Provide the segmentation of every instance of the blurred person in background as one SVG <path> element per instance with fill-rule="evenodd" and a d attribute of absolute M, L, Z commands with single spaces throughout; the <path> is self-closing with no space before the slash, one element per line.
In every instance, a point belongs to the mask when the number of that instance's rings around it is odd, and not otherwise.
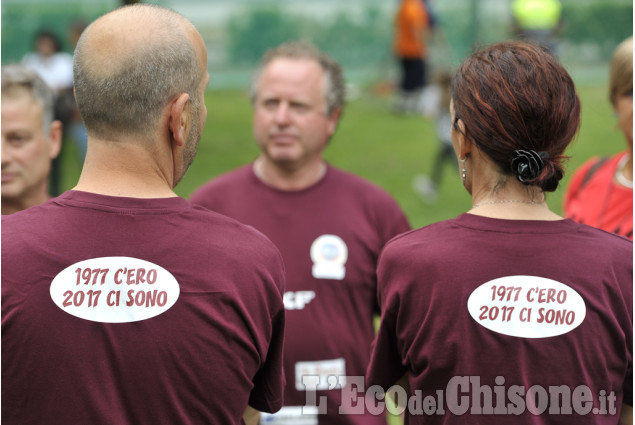
<path fill-rule="evenodd" d="M 398 61 L 400 70 L 400 77 L 396 102 L 394 108 L 396 112 L 418 112 L 422 93 L 427 83 L 427 61 L 428 51 L 426 40 L 430 32 L 430 18 L 424 0 L 401 0 L 395 19 L 395 29 L 393 45 L 394 53 Z"/>
<path fill-rule="evenodd" d="M 615 49 L 610 66 L 609 97 L 617 118 L 617 124 L 626 141 L 627 149 L 610 157 L 594 157 L 582 165 L 574 174 L 567 189 L 564 199 L 564 211 L 566 215 L 576 221 L 633 239 L 633 86 L 633 38 L 629 37 Z"/>
<path fill-rule="evenodd" d="M 22 60 L 22 64 L 27 67 L 36 71 L 44 80 L 48 85 L 58 93 L 71 89 L 73 86 L 73 74 L 72 55 L 62 50 L 62 46 L 60 38 L 54 33 L 48 30 L 40 30 L 36 35 L 34 41 L 34 51 L 26 54 Z"/>
<path fill-rule="evenodd" d="M 52 31 L 44 29 L 37 32 L 34 41 L 34 51 L 26 54 L 20 63 L 25 66 L 37 72 L 56 93 L 55 108 L 55 118 L 62 122 L 64 131 L 68 130 L 73 114 L 75 101 L 73 94 L 73 80 L 72 55 L 62 50 L 62 44 L 60 38 Z M 57 158 L 52 162 L 49 191 L 54 197 L 61 192 L 61 160 Z M 62 139 L 65 139 L 66 134 L 62 134 Z"/>
<path fill-rule="evenodd" d="M 54 118 L 55 93 L 36 72 L 21 65 L 2 65 L 1 78 L 2 87 L 1 96 L 1 127 L 2 141 L 1 168 L 2 178 L 1 187 L 2 215 L 9 214 L 43 203 L 49 199 L 49 177 L 52 160 L 58 156 L 62 141 L 62 123 Z"/>
<path fill-rule="evenodd" d="M 86 154 L 87 142 L 87 136 L 85 127 L 75 101 L 74 96 L 66 100 L 71 103 L 69 106 L 72 111 L 69 118 L 69 123 L 65 127 L 65 132 L 73 141 L 77 146 L 80 162 L 83 163 Z M 88 23 L 82 19 L 77 19 L 72 21 L 68 29 L 68 37 L 71 43 L 72 49 L 74 50 L 83 32 L 88 25 Z"/>
<path fill-rule="evenodd" d="M 632 423 L 633 244 L 630 240 L 563 218 L 551 211 L 545 201 L 546 192 L 554 192 L 563 176 L 563 154 L 579 129 L 581 106 L 572 78 L 556 59 L 539 46 L 524 42 L 497 43 L 474 53 L 463 62 L 452 79 L 452 141 L 460 166 L 462 184 L 473 200 L 468 213 L 396 237 L 383 249 L 378 266 L 378 293 L 382 314 L 365 385 L 377 385 L 386 390 L 398 381 L 409 396 L 405 424 L 556 425 L 608 425 Z M 415 400 L 433 401 L 432 413 L 428 402 L 410 403 Z"/>
<path fill-rule="evenodd" d="M 429 85 L 425 92 L 422 104 L 424 117 L 434 119 L 438 145 L 438 150 L 433 162 L 431 177 L 420 173 L 413 178 L 413 188 L 424 202 L 432 204 L 436 202 L 443 175 L 444 164 L 448 163 L 456 168 L 456 159 L 451 138 L 452 121 L 449 109 L 451 97 L 451 84 L 452 74 L 449 69 L 441 69 L 434 75 L 434 84 Z"/>
<path fill-rule="evenodd" d="M 261 152 L 254 162 L 216 178 L 199 188 L 191 197 L 192 202 L 251 225 L 271 239 L 281 251 L 285 263 L 287 288 L 283 298 L 287 315 L 284 349 L 284 360 L 286 380 L 284 408 L 273 416 L 263 416 L 262 424 L 287 423 L 385 425 L 385 415 L 353 414 L 341 394 L 353 388 L 345 376 L 363 376 L 369 359 L 371 341 L 374 334 L 374 317 L 378 314 L 376 294 L 376 260 L 384 244 L 394 236 L 408 230 L 409 226 L 404 214 L 389 194 L 367 181 L 331 166 L 323 159 L 323 153 L 335 131 L 343 112 L 345 88 L 343 73 L 339 64 L 312 44 L 305 42 L 289 42 L 267 51 L 252 79 L 253 133 Z M 304 381 L 305 377 L 316 377 L 312 385 Z"/>
<path fill-rule="evenodd" d="M 562 17 L 562 5 L 559 0 L 513 0 L 512 7 L 512 25 L 515 36 L 520 39 L 533 42 L 546 48 L 554 55 L 558 55 L 558 48 L 557 37 L 562 27 L 563 22 Z"/>

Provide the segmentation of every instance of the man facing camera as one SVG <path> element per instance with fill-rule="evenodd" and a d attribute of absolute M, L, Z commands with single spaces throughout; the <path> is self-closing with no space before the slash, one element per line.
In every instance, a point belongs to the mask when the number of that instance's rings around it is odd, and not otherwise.
<path fill-rule="evenodd" d="M 62 137 L 62 123 L 54 119 L 54 111 L 55 93 L 35 72 L 19 65 L 7 65 L 2 67 L 1 78 L 2 85 L 1 98 L 1 132 L 2 136 L 1 171 L 1 215 L 11 214 L 45 202 L 49 199 L 48 190 L 51 162 L 60 152 Z"/>
<path fill-rule="evenodd" d="M 386 192 L 365 180 L 329 165 L 323 158 L 323 152 L 336 130 L 344 105 L 344 80 L 341 68 L 332 58 L 308 42 L 289 42 L 267 52 L 254 75 L 251 94 L 253 109 L 253 134 L 262 151 L 254 162 L 213 180 L 195 192 L 190 201 L 255 227 L 271 239 L 281 251 L 286 267 L 287 289 L 283 297 L 287 316 L 284 356 L 286 381 L 285 406 L 275 417 L 265 417 L 266 423 L 357 424 L 385 424 L 385 416 L 352 414 L 351 402 L 343 394 L 350 393 L 353 376 L 363 376 L 369 359 L 370 344 L 374 334 L 373 317 L 377 312 L 375 265 L 378 255 L 385 242 L 409 228 L 406 218 L 394 200 Z"/>

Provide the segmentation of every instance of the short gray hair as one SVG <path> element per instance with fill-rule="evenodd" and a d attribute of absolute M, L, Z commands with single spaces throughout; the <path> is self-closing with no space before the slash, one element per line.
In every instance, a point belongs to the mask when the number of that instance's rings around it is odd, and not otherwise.
<path fill-rule="evenodd" d="M 2 97 L 7 97 L 12 96 L 20 91 L 25 91 L 29 93 L 37 103 L 41 105 L 43 113 L 42 117 L 43 132 L 47 132 L 55 118 L 55 105 L 56 95 L 53 89 L 48 86 L 36 71 L 22 65 L 14 64 L 1 66 L 1 89 Z"/>
<path fill-rule="evenodd" d="M 280 58 L 303 59 L 313 60 L 319 64 L 324 72 L 326 84 L 325 85 L 325 95 L 327 106 L 326 114 L 329 115 L 337 108 L 343 109 L 345 98 L 345 82 L 343 72 L 339 63 L 312 43 L 305 41 L 290 41 L 271 49 L 266 52 L 255 71 L 252 77 L 250 91 L 250 97 L 253 103 L 256 98 L 261 75 L 265 67 L 274 60 Z"/>
<path fill-rule="evenodd" d="M 74 81 L 77 105 L 88 132 L 100 137 L 118 136 L 128 133 L 147 136 L 153 131 L 160 117 L 161 112 L 172 98 L 180 93 L 188 93 L 193 101 L 198 99 L 198 88 L 201 77 L 196 54 L 182 23 L 185 19 L 178 13 L 163 7 L 146 4 L 138 4 L 122 8 L 134 8 L 151 18 L 159 18 L 161 23 L 166 30 L 156 38 L 148 39 L 144 46 L 137 48 L 116 66 L 109 70 L 98 69 L 95 60 L 95 54 L 86 40 L 90 35 L 90 25 L 80 38 L 75 51 L 74 60 Z"/>

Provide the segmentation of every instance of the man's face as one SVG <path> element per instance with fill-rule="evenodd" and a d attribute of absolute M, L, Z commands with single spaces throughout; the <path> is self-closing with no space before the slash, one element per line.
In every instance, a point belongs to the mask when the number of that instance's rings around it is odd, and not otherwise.
<path fill-rule="evenodd" d="M 319 159 L 330 137 L 334 134 L 339 116 L 339 111 L 326 116 L 325 82 L 323 70 L 315 61 L 304 59 L 276 58 L 266 66 L 261 75 L 254 104 L 253 133 L 265 157 L 273 163 L 282 168 L 291 168 L 298 169 L 314 160 Z"/>
<path fill-rule="evenodd" d="M 43 108 L 25 89 L 2 95 L 1 108 L 1 189 L 2 199 L 20 199 L 26 197 L 40 189 L 47 186 L 51 160 L 58 155 L 61 144 L 61 134 L 57 135 L 51 132 L 45 133 L 43 126 Z"/>

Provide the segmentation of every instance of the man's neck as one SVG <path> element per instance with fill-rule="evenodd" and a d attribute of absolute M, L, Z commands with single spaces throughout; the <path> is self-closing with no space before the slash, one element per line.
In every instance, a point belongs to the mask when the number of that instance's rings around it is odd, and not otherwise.
<path fill-rule="evenodd" d="M 327 166 L 325 162 L 321 159 L 297 168 L 283 168 L 278 166 L 260 155 L 254 162 L 253 167 L 254 174 L 265 184 L 276 189 L 284 191 L 299 191 L 311 187 L 320 181 L 326 175 Z"/>
<path fill-rule="evenodd" d="M 159 159 L 142 147 L 135 145 L 114 142 L 112 143 L 100 143 L 89 146 L 80 178 L 74 190 L 82 191 L 112 196 L 140 198 L 164 198 L 177 196 L 172 189 L 173 185 L 173 174 L 171 158 Z"/>

